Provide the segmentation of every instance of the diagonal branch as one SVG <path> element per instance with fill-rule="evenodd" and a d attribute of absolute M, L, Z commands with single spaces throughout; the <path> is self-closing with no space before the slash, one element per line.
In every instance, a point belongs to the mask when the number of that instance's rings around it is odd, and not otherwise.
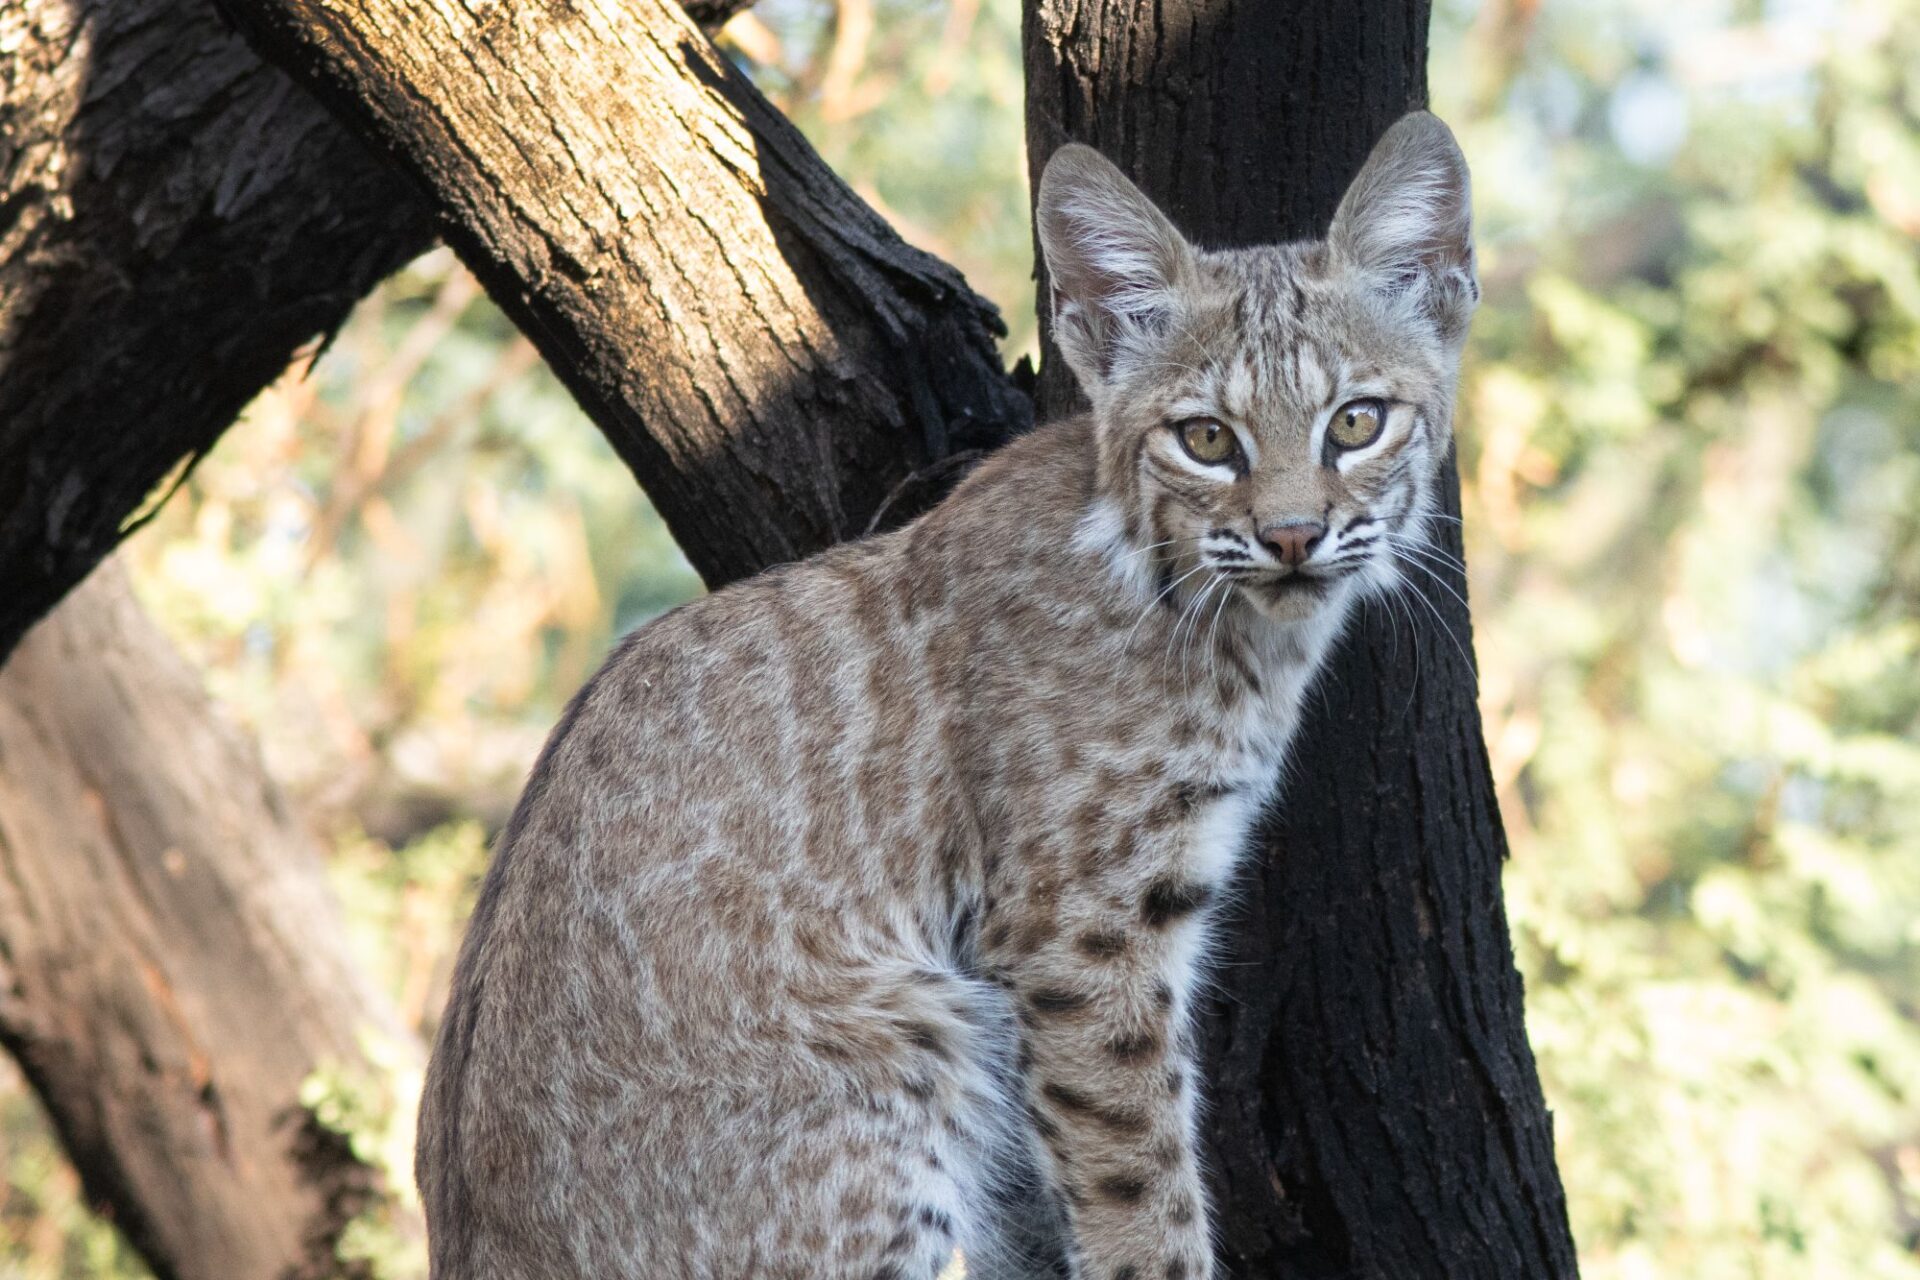
<path fill-rule="evenodd" d="M 667 0 L 438 4 L 420 0 L 226 0 L 235 19 L 260 47 L 414 177 L 441 211 L 448 239 L 560 375 L 642 481 L 695 566 L 715 584 L 863 533 L 872 515 L 909 474 L 962 449 L 994 445 L 1026 425 L 1030 407 L 1001 370 L 994 344 L 999 317 L 949 266 L 908 246 L 827 168 L 792 128 Z"/>
<path fill-rule="evenodd" d="M 252 397 L 283 371 L 303 344 L 336 328 L 366 289 L 432 243 L 431 217 L 406 185 L 283 76 L 261 64 L 207 5 L 187 0 L 30 0 L 0 6 L 0 659 L 30 625 L 116 545 L 147 494 L 206 451 Z"/>

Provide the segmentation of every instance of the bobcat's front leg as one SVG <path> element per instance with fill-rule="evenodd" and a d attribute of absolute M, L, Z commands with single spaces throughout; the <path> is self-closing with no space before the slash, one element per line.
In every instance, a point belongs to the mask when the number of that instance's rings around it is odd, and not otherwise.
<path fill-rule="evenodd" d="M 1056 931 L 1029 919 L 989 933 L 990 959 L 1011 982 L 1025 1036 L 1023 1060 L 1028 1101 L 1050 1173 L 1066 1204 L 1072 1231 L 1075 1275 L 1083 1280 L 1203 1280 L 1211 1274 L 1210 1233 L 1194 1138 L 1198 1086 L 1188 1019 L 1211 887 L 1164 874 L 1120 889 L 1110 883 L 1086 886 L 1100 892 L 1060 902 Z"/>

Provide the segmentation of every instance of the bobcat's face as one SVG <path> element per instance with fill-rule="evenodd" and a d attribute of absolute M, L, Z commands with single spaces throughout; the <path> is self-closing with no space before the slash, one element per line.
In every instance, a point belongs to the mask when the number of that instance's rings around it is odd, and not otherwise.
<path fill-rule="evenodd" d="M 1447 353 L 1416 325 L 1404 332 L 1328 254 L 1291 246 L 1201 257 L 1175 316 L 1155 344 L 1117 375 L 1105 409 L 1106 447 L 1118 453 L 1114 478 L 1132 482 L 1136 518 L 1168 568 L 1194 573 L 1196 583 L 1218 578 L 1276 620 L 1303 618 L 1352 589 L 1381 589 L 1393 583 L 1397 557 L 1417 556 L 1436 471 L 1447 447 L 1454 376 Z"/>
<path fill-rule="evenodd" d="M 1302 621 L 1360 591 L 1382 591 L 1395 582 L 1397 564 L 1420 564 L 1437 471 L 1449 444 L 1459 349 L 1475 300 L 1465 168 L 1443 125 L 1417 114 L 1389 131 L 1350 190 L 1326 241 L 1213 253 L 1196 250 L 1117 171 L 1086 148 L 1064 150 L 1050 165 L 1040 193 L 1042 239 L 1056 287 L 1055 328 L 1062 349 L 1091 399 L 1099 429 L 1101 495 L 1122 523 L 1129 546 L 1157 566 L 1161 589 L 1192 588 L 1218 596 L 1234 592 L 1275 621 Z"/>

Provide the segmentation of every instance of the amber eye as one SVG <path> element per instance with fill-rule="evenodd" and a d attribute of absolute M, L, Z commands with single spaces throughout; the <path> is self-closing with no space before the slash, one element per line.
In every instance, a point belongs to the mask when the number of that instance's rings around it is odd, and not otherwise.
<path fill-rule="evenodd" d="M 1194 418 L 1181 423 L 1178 428 L 1180 440 L 1187 453 L 1198 462 L 1209 465 L 1219 465 L 1234 459 L 1239 451 L 1238 441 L 1233 432 L 1219 421 L 1208 418 Z"/>
<path fill-rule="evenodd" d="M 1329 439 L 1341 449 L 1359 449 L 1371 444 L 1380 436 L 1386 417 L 1386 407 L 1378 400 L 1367 399 L 1349 402 L 1336 411 L 1328 430 Z"/>

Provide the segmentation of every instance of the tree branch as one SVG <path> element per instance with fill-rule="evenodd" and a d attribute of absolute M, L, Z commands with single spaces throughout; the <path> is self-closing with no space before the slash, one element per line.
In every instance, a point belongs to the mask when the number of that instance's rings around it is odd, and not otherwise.
<path fill-rule="evenodd" d="M 715 585 L 863 533 L 872 514 L 910 474 L 961 449 L 993 446 L 1027 425 L 1030 406 L 1002 372 L 994 345 L 999 317 L 950 267 L 906 245 L 832 173 L 784 118 L 666 1 L 441 5 L 422 0 L 226 0 L 234 17 L 261 48 L 414 176 L 444 213 L 448 240 L 555 369 L 640 478 L 693 564 Z"/>
<path fill-rule="evenodd" d="M 266 66 L 203 0 L 29 0 L 0 7 L 0 661 L 32 624 L 119 542 L 157 487 L 174 482 L 314 337 L 331 334 L 371 286 L 433 242 L 433 206 L 276 69 Z M 715 27 L 747 6 L 747 0 L 691 0 L 690 13 Z"/>
<path fill-rule="evenodd" d="M 31 0 L 0 8 L 0 659 L 31 623 L 111 550 L 150 491 L 206 451 L 237 414 L 315 335 L 332 332 L 369 287 L 431 243 L 431 219 L 409 189 L 281 75 L 263 66 L 207 5 L 181 0 Z"/>

